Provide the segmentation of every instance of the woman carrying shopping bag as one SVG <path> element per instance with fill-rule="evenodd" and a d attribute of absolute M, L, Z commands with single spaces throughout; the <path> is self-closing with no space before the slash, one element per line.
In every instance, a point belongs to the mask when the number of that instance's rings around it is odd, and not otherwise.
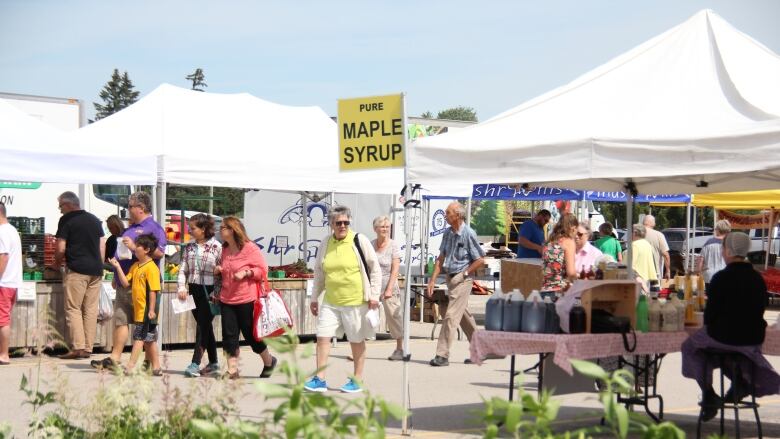
<path fill-rule="evenodd" d="M 218 299 L 221 305 L 221 314 L 223 347 L 228 357 L 225 377 L 231 379 L 239 378 L 238 362 L 239 352 L 239 332 L 249 343 L 253 351 L 260 355 L 264 366 L 259 378 L 270 378 L 278 360 L 271 355 L 264 342 L 256 340 L 253 334 L 253 314 L 258 295 L 259 282 L 267 276 L 268 267 L 258 246 L 248 238 L 244 226 L 237 217 L 225 217 L 219 231 L 223 241 L 222 264 L 215 267 L 215 273 L 220 274 L 222 279 L 222 288 L 218 295 Z"/>

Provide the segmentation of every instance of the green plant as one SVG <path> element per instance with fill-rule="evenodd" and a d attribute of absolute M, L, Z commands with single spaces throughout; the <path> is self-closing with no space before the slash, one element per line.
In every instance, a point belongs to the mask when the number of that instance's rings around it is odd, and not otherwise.
<path fill-rule="evenodd" d="M 304 390 L 304 381 L 318 371 L 305 372 L 299 361 L 313 356 L 313 344 L 307 344 L 298 353 L 300 346 L 298 337 L 293 331 L 288 331 L 282 336 L 265 341 L 271 349 L 280 354 L 288 354 L 289 360 L 281 363 L 278 370 L 285 375 L 287 383 L 283 385 L 259 382 L 254 385 L 267 400 L 278 400 L 274 409 L 265 410 L 264 438 L 286 437 L 325 438 L 357 437 L 364 438 L 380 438 L 385 436 L 385 425 L 390 418 L 399 419 L 405 414 L 403 409 L 367 392 L 362 398 L 352 399 L 318 393 L 309 393 Z M 243 437 L 248 438 L 255 437 L 250 423 L 220 424 L 199 420 L 192 420 L 192 428 L 205 438 Z"/>
<path fill-rule="evenodd" d="M 615 393 L 634 394 L 634 376 L 629 372 L 623 369 L 609 373 L 595 363 L 579 360 L 571 360 L 572 365 L 579 373 L 602 382 L 599 399 L 604 409 L 603 416 L 606 426 L 596 426 L 558 433 L 554 432 L 552 426 L 558 415 L 559 403 L 551 398 L 551 393 L 544 390 L 538 400 L 519 386 L 518 391 L 518 401 L 508 401 L 498 398 L 486 399 L 482 417 L 486 425 L 485 438 L 496 438 L 500 431 L 499 425 L 503 424 L 504 430 L 518 438 L 558 438 L 562 439 L 591 437 L 592 434 L 602 435 L 608 433 L 617 438 L 625 439 L 631 433 L 645 439 L 685 439 L 685 433 L 671 422 L 655 423 L 645 415 L 629 412 L 624 406 L 616 402 Z"/>

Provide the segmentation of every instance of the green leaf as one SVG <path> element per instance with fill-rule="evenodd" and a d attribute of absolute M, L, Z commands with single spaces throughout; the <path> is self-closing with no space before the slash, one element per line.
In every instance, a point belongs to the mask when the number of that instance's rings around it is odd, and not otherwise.
<path fill-rule="evenodd" d="M 619 393 L 632 393 L 633 387 L 626 379 L 618 375 L 612 377 L 613 384 L 614 382 L 619 388 Z"/>
<path fill-rule="evenodd" d="M 520 421 L 522 416 L 522 407 L 518 404 L 510 404 L 507 409 L 505 427 L 507 432 L 511 433 L 515 432 Z"/>
<path fill-rule="evenodd" d="M 254 385 L 257 390 L 267 398 L 284 397 L 289 397 L 291 392 L 289 388 L 278 384 L 269 383 L 260 381 L 256 381 Z"/>
<path fill-rule="evenodd" d="M 620 438 L 625 439 L 628 434 L 628 429 L 629 419 L 628 412 L 625 406 L 616 403 L 613 405 L 615 413 L 617 422 L 618 430 Z"/>
<path fill-rule="evenodd" d="M 588 377 L 596 379 L 606 380 L 609 376 L 607 372 L 597 364 L 588 361 L 573 359 L 570 362 L 576 371 Z"/>
<path fill-rule="evenodd" d="M 493 424 L 492 424 L 488 426 L 487 427 L 484 434 L 484 438 L 487 439 L 494 439 L 498 437 L 499 429 L 497 425 Z"/>
<path fill-rule="evenodd" d="M 382 409 L 384 413 L 397 420 L 401 420 L 407 412 L 404 408 L 399 405 L 385 401 L 384 400 L 380 403 Z"/>
<path fill-rule="evenodd" d="M 300 409 L 291 409 L 287 414 L 285 429 L 285 432 L 288 439 L 296 438 L 298 432 L 304 425 L 304 418 L 302 413 Z"/>
<path fill-rule="evenodd" d="M 209 439 L 213 438 L 216 439 L 221 436 L 221 431 L 219 427 L 215 424 L 209 421 L 198 419 L 191 419 L 190 424 L 191 428 L 199 435 L 205 438 Z"/>

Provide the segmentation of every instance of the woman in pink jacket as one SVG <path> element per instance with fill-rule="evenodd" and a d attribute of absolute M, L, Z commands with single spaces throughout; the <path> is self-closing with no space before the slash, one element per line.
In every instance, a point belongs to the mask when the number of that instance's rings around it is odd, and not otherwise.
<path fill-rule="evenodd" d="M 222 264 L 215 268 L 215 273 L 222 275 L 222 288 L 217 299 L 221 305 L 221 314 L 223 347 L 228 357 L 225 377 L 231 379 L 239 378 L 238 362 L 239 352 L 239 332 L 243 335 L 244 339 L 249 342 L 253 351 L 260 355 L 264 365 L 260 378 L 270 377 L 277 363 L 277 359 L 271 355 L 263 341 L 256 341 L 253 336 L 253 317 L 254 303 L 258 295 L 259 281 L 267 275 L 268 267 L 258 246 L 248 238 L 244 226 L 237 217 L 225 217 L 220 228 L 220 233 L 223 241 Z"/>

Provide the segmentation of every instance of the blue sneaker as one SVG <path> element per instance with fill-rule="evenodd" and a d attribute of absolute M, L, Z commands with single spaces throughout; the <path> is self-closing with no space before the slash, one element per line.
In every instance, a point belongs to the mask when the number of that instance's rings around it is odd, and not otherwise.
<path fill-rule="evenodd" d="M 348 393 L 358 393 L 363 391 L 363 388 L 352 378 L 351 378 L 339 389 L 341 392 Z"/>
<path fill-rule="evenodd" d="M 201 376 L 199 364 L 193 363 L 192 363 L 185 369 L 184 374 L 187 377 L 199 377 Z"/>
<path fill-rule="evenodd" d="M 315 375 L 307 381 L 304 385 L 304 389 L 311 392 L 318 392 L 322 393 L 328 391 L 326 382 Z"/>

